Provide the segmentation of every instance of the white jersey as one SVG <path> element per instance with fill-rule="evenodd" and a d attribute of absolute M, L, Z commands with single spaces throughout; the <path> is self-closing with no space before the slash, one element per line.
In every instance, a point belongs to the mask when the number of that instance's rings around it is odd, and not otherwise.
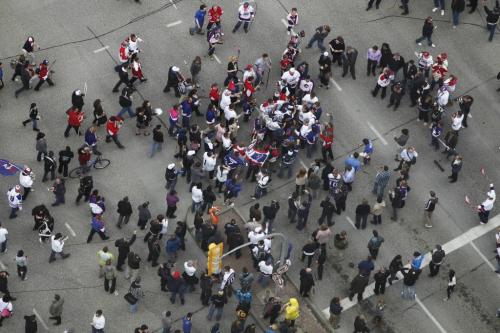
<path fill-rule="evenodd" d="M 286 84 L 292 87 L 294 87 L 298 84 L 300 79 L 300 75 L 298 71 L 294 70 L 292 74 L 290 70 L 285 72 L 284 72 L 281 78 Z"/>
<path fill-rule="evenodd" d="M 22 173 L 21 171 L 19 179 L 20 185 L 24 187 L 25 188 L 31 188 L 31 187 L 33 184 L 33 180 L 31 176 L 31 174 L 27 175 L 24 175 L 23 171 Z"/>
<path fill-rule="evenodd" d="M 250 21 L 253 19 L 254 15 L 254 11 L 253 7 L 249 5 L 250 6 L 245 7 L 244 5 L 241 5 L 238 10 L 239 16 L 239 20 L 242 21 Z"/>

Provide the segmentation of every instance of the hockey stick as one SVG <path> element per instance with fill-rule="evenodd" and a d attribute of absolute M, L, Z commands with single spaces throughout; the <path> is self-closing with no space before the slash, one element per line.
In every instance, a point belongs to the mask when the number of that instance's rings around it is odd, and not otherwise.
<path fill-rule="evenodd" d="M 270 73 L 271 69 L 269 67 L 268 72 L 265 86 L 265 90 L 267 90 L 269 81 L 270 79 Z"/>
<path fill-rule="evenodd" d="M 85 82 L 84 85 L 84 90 L 83 94 L 86 95 L 87 93 L 87 82 Z"/>
<path fill-rule="evenodd" d="M 466 195 L 464 200 L 467 206 L 471 208 L 472 210 L 476 212 L 478 211 L 477 209 L 477 205 L 473 205 L 468 196 Z"/>

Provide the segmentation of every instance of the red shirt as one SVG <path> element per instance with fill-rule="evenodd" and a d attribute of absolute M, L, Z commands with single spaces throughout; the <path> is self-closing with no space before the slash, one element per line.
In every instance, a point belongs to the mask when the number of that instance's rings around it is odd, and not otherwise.
<path fill-rule="evenodd" d="M 220 98 L 220 95 L 218 89 L 216 87 L 212 87 L 214 88 L 211 88 L 209 95 L 210 96 L 210 100 L 215 102 L 219 102 Z"/>
<path fill-rule="evenodd" d="M 120 127 L 118 126 L 117 121 L 112 121 L 111 119 L 107 121 L 106 128 L 109 135 L 113 136 L 117 135 Z M 118 116 L 117 119 L 119 119 Z"/>
<path fill-rule="evenodd" d="M 215 10 L 213 7 L 209 9 L 208 13 L 209 15 L 209 22 L 214 23 L 215 23 L 219 22 L 222 15 L 223 15 L 223 11 L 221 7 L 220 6 L 216 6 L 218 7 Z"/>
<path fill-rule="evenodd" d="M 68 123 L 70 126 L 79 127 L 83 121 L 84 116 L 84 112 L 74 109 L 70 109 L 67 111 L 68 119 Z"/>
<path fill-rule="evenodd" d="M 86 165 L 87 165 L 88 161 L 90 160 L 91 156 L 90 152 L 86 153 L 79 153 L 78 159 L 81 166 Z"/>
<path fill-rule="evenodd" d="M 46 65 L 42 63 L 39 67 L 39 78 L 42 79 L 47 79 L 48 75 L 48 69 L 47 65 Z"/>
<path fill-rule="evenodd" d="M 245 96 L 247 97 L 251 97 L 255 91 L 255 89 L 252 84 L 251 81 L 247 80 L 244 82 L 245 92 Z"/>

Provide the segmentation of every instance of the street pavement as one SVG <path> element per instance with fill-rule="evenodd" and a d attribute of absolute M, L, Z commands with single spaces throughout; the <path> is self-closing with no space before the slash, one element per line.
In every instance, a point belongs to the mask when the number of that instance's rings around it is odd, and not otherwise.
<path fill-rule="evenodd" d="M 410 181 L 411 191 L 399 222 L 389 221 L 389 208 L 384 212 L 382 225 L 377 228 L 385 240 L 375 266 L 388 265 L 395 254 L 401 254 L 406 262 L 415 250 L 426 252 L 459 236 L 478 224 L 478 217 L 463 201 L 467 194 L 475 204 L 484 200 L 489 183 L 498 181 L 498 95 L 495 77 L 498 70 L 498 38 L 488 44 L 482 7 L 474 14 L 462 13 L 460 26 L 453 30 L 450 10 L 443 16 L 431 12 L 432 1 L 410 2 L 410 16 L 402 17 L 397 3 L 383 1 L 380 9 L 365 12 L 365 2 L 297 1 L 258 1 L 256 19 L 247 35 L 241 30 L 234 35 L 229 32 L 236 21 L 237 1 L 219 1 L 223 8 L 224 44 L 216 47 L 216 54 L 221 63 L 203 58 L 201 81 L 207 96 L 209 84 L 224 80 L 227 57 L 241 50 L 240 67 L 252 62 L 264 52 L 270 53 L 274 65 L 268 90 L 257 94 L 259 103 L 270 96 L 279 74 L 278 61 L 289 38 L 281 20 L 292 6 L 299 8 L 300 24 L 294 30 L 306 30 L 299 59 L 309 61 L 311 77 L 316 78 L 320 51 L 316 48 L 304 50 L 305 44 L 316 26 L 328 23 L 333 28 L 327 41 L 339 35 L 359 51 L 356 80 L 340 77 L 341 69 L 335 66 L 333 77 L 336 83 L 328 90 L 317 89 L 324 112 L 332 112 L 335 125 L 334 165 L 342 169 L 344 158 L 357 149 L 364 137 L 374 138 L 375 150 L 371 164 L 358 173 L 347 203 L 347 212 L 335 218 L 334 232 L 347 230 L 350 240 L 349 248 L 339 257 L 335 249 L 330 250 L 324 280 L 318 282 L 310 301 L 320 314 L 334 296 L 346 298 L 350 280 L 357 274 L 354 266 L 368 254 L 366 247 L 372 228 L 356 232 L 346 217 L 353 220 L 355 207 L 365 196 L 373 205 L 375 198 L 370 192 L 377 167 L 386 163 L 393 169 L 396 146 L 392 138 L 404 127 L 410 130 L 410 143 L 420 152 L 418 162 L 412 169 Z M 118 96 L 110 91 L 117 78 L 113 68 L 117 60 L 119 43 L 132 32 L 142 38 L 140 58 L 148 81 L 139 85 L 133 101 L 136 107 L 146 98 L 165 111 L 176 101 L 172 94 L 162 94 L 168 68 L 175 63 L 185 74 L 193 57 L 207 53 L 205 36 L 189 36 L 188 30 L 199 1 L 145 1 L 139 5 L 130 0 L 85 2 L 72 0 L 61 2 L 21 0 L 1 3 L 3 37 L 0 58 L 3 63 L 5 88 L 0 91 L 0 113 L 4 115 L 0 133 L 1 157 L 33 168 L 37 175 L 34 189 L 16 220 L 8 220 L 7 198 L 0 200 L 1 221 L 9 231 L 9 252 L 0 259 L 11 274 L 8 285 L 18 300 L 14 302 L 15 316 L 4 322 L 4 328 L 12 332 L 22 332 L 22 316 L 35 310 L 48 323 L 48 308 L 55 292 L 66 299 L 63 317 L 63 328 L 74 327 L 77 332 L 88 331 L 94 310 L 102 308 L 107 319 L 107 332 L 130 332 L 142 323 L 158 329 L 162 312 L 169 309 L 176 320 L 194 310 L 194 332 L 207 332 L 206 309 L 201 309 L 197 294 L 187 296 L 186 305 L 173 307 L 165 295 L 159 294 L 159 281 L 155 269 L 143 267 L 142 274 L 146 296 L 135 315 L 130 315 L 123 297 L 129 283 L 120 276 L 118 280 L 118 296 L 103 294 L 102 281 L 97 278 L 97 251 L 107 244 L 114 251 L 114 240 L 132 233 L 137 219 L 136 209 L 129 225 L 121 230 L 114 228 L 116 203 L 127 194 L 135 208 L 144 201 L 150 201 L 153 216 L 165 211 L 164 173 L 166 165 L 174 160 L 175 142 L 168 140 L 162 151 L 150 160 L 147 153 L 151 137 L 135 137 L 135 122 L 127 119 L 119 137 L 127 149 L 119 151 L 114 144 L 100 143 L 100 149 L 112 163 L 107 169 L 92 171 L 95 185 L 106 198 L 109 211 L 104 215 L 112 239 L 103 243 L 96 236 L 89 246 L 85 242 L 90 226 L 90 214 L 86 205 L 73 205 L 78 181 L 67 180 L 66 206 L 49 209 L 56 220 L 56 231 L 71 235 L 65 249 L 73 255 L 67 260 L 47 265 L 50 247 L 38 243 L 32 228 L 31 208 L 40 203 L 50 204 L 54 198 L 47 192 L 50 182 L 42 184 L 43 165 L 35 161 L 35 133 L 20 124 L 27 116 L 30 103 L 36 102 L 42 115 L 40 127 L 47 135 L 48 148 L 57 152 L 69 144 L 75 152 L 82 140 L 73 134 L 65 140 L 63 133 L 72 90 L 87 86 L 85 127 L 91 123 L 92 101 L 99 97 L 108 116 L 119 110 Z M 374 77 L 365 77 L 365 52 L 368 47 L 387 42 L 407 60 L 426 48 L 416 46 L 413 40 L 420 35 L 423 19 L 434 14 L 437 28 L 432 38 L 437 46 L 431 53 L 448 52 L 449 71 L 459 77 L 456 96 L 467 92 L 475 98 L 468 127 L 461 130 L 457 149 L 464 157 L 464 166 L 456 184 L 448 184 L 449 164 L 440 152 L 431 152 L 429 130 L 416 120 L 416 108 L 410 108 L 407 97 L 396 113 L 385 107 L 389 99 L 372 98 L 369 92 L 375 85 Z M 500 332 L 495 313 L 500 304 L 499 278 L 491 269 L 497 265 L 494 258 L 494 234 L 490 232 L 447 256 L 440 275 L 432 280 L 424 274 L 417 283 L 417 293 L 420 303 L 403 300 L 400 296 L 400 283 L 388 288 L 384 297 L 387 305 L 383 314 L 386 332 Z M 57 86 L 50 88 L 45 84 L 38 93 L 29 90 L 14 99 L 14 91 L 21 84 L 9 82 L 12 72 L 7 64 L 20 50 L 28 35 L 34 35 L 41 48 L 35 60 L 56 60 L 54 79 Z M 297 283 L 299 270 L 304 266 L 299 260 L 301 247 L 317 226 L 316 221 L 320 214 L 319 199 L 314 201 L 307 228 L 299 233 L 286 222 L 286 200 L 294 188 L 294 181 L 273 177 L 269 194 L 260 200 L 262 206 L 274 198 L 282 203 L 275 229 L 286 234 L 294 247 L 289 277 Z M 339 332 L 351 332 L 353 319 L 359 312 L 371 316 L 378 297 L 370 297 L 367 302 L 344 311 Z M 432 229 L 423 228 L 423 208 L 430 190 L 434 190 L 439 198 Z M 21 248 L 27 253 L 29 261 L 28 281 L 21 282 L 15 275 L 14 253 Z M 235 206 L 247 215 L 255 185 L 247 182 Z M 186 259 L 198 259 L 202 264 L 204 255 L 189 237 L 187 251 L 181 254 L 178 266 Z M 444 302 L 448 269 L 457 271 L 457 288 L 450 301 Z M 182 196 L 178 216 L 184 216 L 191 202 L 183 178 L 178 188 Z M 228 305 L 224 312 L 223 332 L 229 331 L 234 306 Z M 18 182 L 16 177 L 0 177 L 0 186 L 4 192 Z M 243 122 L 238 136 L 245 144 L 251 126 Z M 148 250 L 140 239 L 134 247 L 144 259 Z M 302 152 L 295 168 L 311 163 Z M 447 170 L 443 173 L 434 165 L 436 159 Z M 447 111 L 447 117 L 458 108 L 456 104 Z M 205 119 L 193 117 L 194 122 L 203 124 Z M 481 176 L 480 168 L 485 168 L 488 178 Z M 50 326 L 50 333 L 63 331 Z M 208 100 L 202 100 L 204 112 Z M 168 121 L 164 112 L 162 122 Z"/>

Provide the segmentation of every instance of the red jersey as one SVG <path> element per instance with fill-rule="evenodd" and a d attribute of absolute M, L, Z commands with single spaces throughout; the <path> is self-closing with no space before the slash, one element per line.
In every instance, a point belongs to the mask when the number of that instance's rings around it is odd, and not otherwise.
<path fill-rule="evenodd" d="M 208 12 L 209 16 L 209 22 L 214 23 L 215 23 L 219 22 L 222 15 L 223 15 L 223 11 L 221 7 L 219 6 L 215 7 L 217 8 L 211 7 Z"/>
<path fill-rule="evenodd" d="M 209 94 L 210 98 L 211 101 L 218 104 L 220 99 L 220 94 L 217 87 L 212 87 Z"/>
<path fill-rule="evenodd" d="M 83 112 L 72 108 L 67 111 L 68 119 L 68 123 L 70 126 L 79 127 L 83 121 L 84 117 L 84 112 Z"/>
<path fill-rule="evenodd" d="M 126 43 L 122 43 L 119 50 L 119 54 L 120 62 L 124 63 L 128 61 L 129 57 L 128 47 Z"/>
<path fill-rule="evenodd" d="M 136 77 L 141 80 L 143 79 L 142 67 L 140 63 L 141 62 L 135 61 L 132 64 L 132 70 L 131 70 L 133 78 L 134 77 Z"/>
<path fill-rule="evenodd" d="M 120 128 L 119 121 L 122 118 L 116 117 L 117 119 L 117 121 L 113 121 L 110 119 L 108 120 L 106 125 L 106 129 L 109 135 L 114 136 L 118 134 Z"/>
<path fill-rule="evenodd" d="M 91 153 L 89 152 L 85 153 L 79 153 L 78 159 L 81 166 L 87 165 L 91 157 Z"/>
<path fill-rule="evenodd" d="M 247 80 L 244 82 L 245 96 L 248 98 L 252 97 L 252 96 L 255 91 L 255 89 L 252 84 L 251 81 Z"/>
<path fill-rule="evenodd" d="M 39 67 L 39 78 L 44 80 L 48 78 L 48 66 L 42 63 L 41 63 Z"/>

